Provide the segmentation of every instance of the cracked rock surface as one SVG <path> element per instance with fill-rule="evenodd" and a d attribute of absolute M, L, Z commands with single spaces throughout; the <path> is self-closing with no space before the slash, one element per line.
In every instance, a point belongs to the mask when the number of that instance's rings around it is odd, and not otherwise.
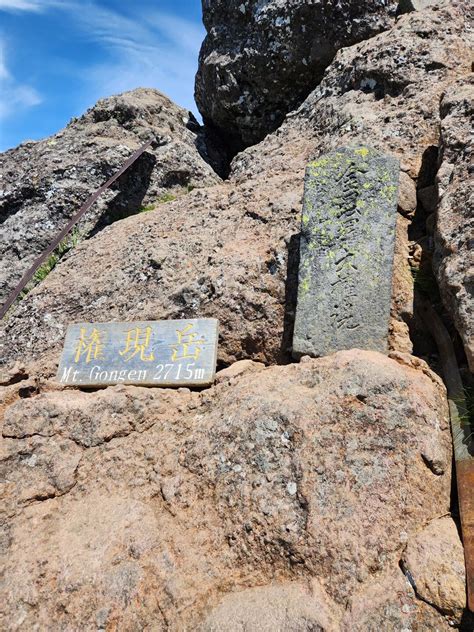
<path fill-rule="evenodd" d="M 474 371 L 474 181 L 474 138 L 472 124 L 474 117 L 474 74 L 459 80 L 444 93 L 441 103 L 441 162 L 437 177 L 437 190 L 435 194 L 439 199 L 435 237 L 436 247 L 434 260 L 440 290 L 445 304 L 454 321 L 462 340 L 471 371 Z"/>
<path fill-rule="evenodd" d="M 465 570 L 463 548 L 456 525 L 450 517 L 445 516 L 431 522 L 414 538 L 409 542 L 403 557 L 404 568 L 410 573 L 417 595 L 426 602 L 432 605 L 441 612 L 453 616 L 457 619 L 461 618 L 465 595 Z"/>
<path fill-rule="evenodd" d="M 21 629 L 122 629 L 228 629 L 222 623 L 239 611 L 235 629 L 243 631 L 255 610 L 269 611 L 273 599 L 279 598 L 269 617 L 284 629 L 310 630 L 429 629 L 449 630 L 448 622 L 438 611 L 419 600 L 397 564 L 408 545 L 407 560 L 411 560 L 423 526 L 449 510 L 451 448 L 444 390 L 438 378 L 420 363 L 415 369 L 409 357 L 393 360 L 379 354 L 354 350 L 285 367 L 245 366 L 202 393 L 118 386 L 94 393 L 49 390 L 27 399 L 15 399 L 19 384 L 5 388 L 2 457 L 1 461 L 4 593 L 0 608 L 3 629 L 15 620 Z M 435 549 L 442 565 L 444 546 Z M 462 607 L 456 592 L 452 609 Z M 436 474 L 429 464 L 437 461 Z"/>

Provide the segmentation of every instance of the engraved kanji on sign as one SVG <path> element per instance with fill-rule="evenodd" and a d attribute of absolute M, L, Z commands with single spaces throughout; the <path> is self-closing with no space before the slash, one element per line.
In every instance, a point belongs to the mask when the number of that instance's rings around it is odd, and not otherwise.
<path fill-rule="evenodd" d="M 152 331 L 151 327 L 147 327 L 144 331 L 141 328 L 137 327 L 136 328 L 129 330 L 126 337 L 125 348 L 119 352 L 119 355 L 123 357 L 126 362 L 128 362 L 138 354 L 141 360 L 145 362 L 150 362 L 155 359 L 153 351 L 149 351 L 150 340 Z"/>
<path fill-rule="evenodd" d="M 311 162 L 307 167 L 301 227 L 298 293 L 293 339 L 293 357 L 298 359 L 305 355 L 320 357 L 344 349 L 370 349 L 385 353 L 388 349 L 388 337 L 397 210 L 399 163 L 394 157 L 365 146 L 342 147 Z"/>
<path fill-rule="evenodd" d="M 190 324 L 181 330 L 176 330 L 178 341 L 176 345 L 171 345 L 173 351 L 171 360 L 174 362 L 183 359 L 191 359 L 198 360 L 200 355 L 203 343 L 203 340 L 198 340 L 199 334 L 196 332 L 191 333 L 194 327 L 194 324 Z"/>
<path fill-rule="evenodd" d="M 58 369 L 58 380 L 61 384 L 82 387 L 103 387 L 115 384 L 128 384 L 163 387 L 182 386 L 207 386 L 213 383 L 216 370 L 218 335 L 218 321 L 214 319 L 187 319 L 178 320 L 100 323 L 80 323 L 69 325 L 62 356 Z"/>
<path fill-rule="evenodd" d="M 103 333 L 94 327 L 89 334 L 86 327 L 82 327 L 80 330 L 80 335 L 77 341 L 74 359 L 75 363 L 79 362 L 81 358 L 85 355 L 85 362 L 88 363 L 93 359 L 95 360 L 103 358 L 104 342 L 105 337 Z"/>

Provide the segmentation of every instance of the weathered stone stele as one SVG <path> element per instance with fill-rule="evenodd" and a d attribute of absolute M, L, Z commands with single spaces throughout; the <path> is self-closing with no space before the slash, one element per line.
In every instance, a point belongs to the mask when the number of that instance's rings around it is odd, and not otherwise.
<path fill-rule="evenodd" d="M 367 147 L 345 147 L 330 153 L 309 164 L 306 172 L 301 234 L 298 298 L 293 343 L 293 354 L 296 359 L 304 355 L 323 356 L 343 349 L 360 348 L 386 352 L 391 298 L 391 287 L 397 208 L 399 164 L 396 159 Z"/>
<path fill-rule="evenodd" d="M 217 319 L 192 319 L 149 322 L 80 324 L 69 325 L 57 377 L 62 384 L 77 386 L 104 386 L 123 383 L 145 386 L 202 386 L 212 384 L 215 375 L 217 354 L 218 324 Z"/>

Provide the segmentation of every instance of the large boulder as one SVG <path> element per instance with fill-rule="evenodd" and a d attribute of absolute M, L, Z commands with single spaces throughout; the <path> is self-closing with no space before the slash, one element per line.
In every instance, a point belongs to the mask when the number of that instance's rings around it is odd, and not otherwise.
<path fill-rule="evenodd" d="M 163 196 L 178 195 L 189 188 L 208 186 L 220 180 L 206 160 L 203 132 L 190 113 L 174 104 L 160 92 L 150 89 L 139 89 L 131 92 L 101 100 L 83 116 L 74 120 L 58 134 L 38 142 L 27 142 L 0 155 L 0 170 L 2 177 L 0 199 L 0 305 L 4 301 L 23 274 L 89 196 L 120 168 L 135 150 L 151 137 L 156 139 L 155 148 L 147 151 L 92 208 L 79 226 L 79 233 L 85 234 L 99 230 L 106 224 L 135 213 Z"/>
<path fill-rule="evenodd" d="M 441 101 L 441 163 L 437 178 L 439 203 L 435 234 L 436 247 L 434 261 L 435 268 L 442 297 L 462 339 L 471 371 L 474 371 L 474 189 L 474 144 L 472 136 L 472 123 L 474 115 L 474 75 L 461 80 L 448 88 Z"/>
<path fill-rule="evenodd" d="M 319 83 L 324 71 L 340 48 L 352 45 L 390 27 L 394 21 L 398 2 L 394 0 L 353 0 L 310 2 L 303 0 L 266 0 L 203 0 L 203 14 L 207 35 L 201 50 L 198 73 L 196 79 L 196 100 L 205 123 L 217 128 L 236 150 L 256 143 L 279 126 L 286 114 L 300 104 L 308 94 Z"/>
<path fill-rule="evenodd" d="M 298 109 L 290 113 L 276 132 L 267 136 L 261 143 L 238 154 L 233 160 L 231 175 L 236 180 L 252 177 L 264 172 L 291 171 L 296 164 L 306 163 L 310 148 L 316 155 L 349 143 L 365 143 L 400 157 L 402 170 L 416 182 L 421 175 L 423 187 L 431 174 L 434 185 L 437 157 L 432 147 L 438 147 L 440 118 L 439 111 L 440 98 L 453 82 L 471 73 L 472 29 L 467 0 L 457 0 L 420 12 L 409 13 L 400 17 L 393 28 L 358 44 L 339 51 L 319 84 L 308 96 Z"/>
<path fill-rule="evenodd" d="M 449 630 L 448 621 L 419 599 L 398 564 L 408 544 L 407 564 L 419 583 L 423 551 L 414 556 L 419 547 L 419 533 L 430 521 L 450 511 L 451 443 L 444 386 L 423 362 L 399 355 L 396 360 L 377 353 L 354 350 L 283 367 L 246 366 L 223 376 L 218 385 L 201 392 L 116 386 L 94 393 L 58 389 L 50 383 L 28 398 L 20 397 L 21 382 L 3 389 L 3 415 L 1 471 L 2 553 L 3 588 L 0 609 L 1 629 L 25 629 L 187 630 L 294 630 Z M 444 531 L 437 547 L 432 533 L 430 550 L 440 557 L 435 569 L 463 563 L 459 545 L 443 548 L 451 541 Z M 449 612 L 458 622 L 464 596 L 451 590 L 452 575 L 436 577 L 439 593 L 449 595 Z"/>
<path fill-rule="evenodd" d="M 378 149 L 400 158 L 402 169 L 399 224 L 393 298 L 391 348 L 410 352 L 408 329 L 413 320 L 413 282 L 409 264 L 411 231 L 415 185 L 426 187 L 437 168 L 432 150 L 439 142 L 439 100 L 444 89 L 470 69 L 470 47 L 465 40 L 465 20 L 463 10 L 451 6 L 402 16 L 391 31 L 339 52 L 322 82 L 297 111 L 291 114 L 278 131 L 234 158 L 230 180 L 218 186 L 202 189 L 168 204 L 159 205 L 155 211 L 117 222 L 77 248 L 18 306 L 4 325 L 0 356 L 6 364 L 40 357 L 41 370 L 53 372 L 68 322 L 153 319 L 204 316 L 219 318 L 221 327 L 219 361 L 224 364 L 247 358 L 268 363 L 289 361 L 297 281 L 298 250 L 304 170 L 308 160 L 340 145 L 369 143 Z"/>

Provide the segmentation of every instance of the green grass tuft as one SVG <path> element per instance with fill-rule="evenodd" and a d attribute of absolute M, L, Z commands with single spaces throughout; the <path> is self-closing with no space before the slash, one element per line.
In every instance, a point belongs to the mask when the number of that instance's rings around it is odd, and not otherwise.
<path fill-rule="evenodd" d="M 141 207 L 138 212 L 141 213 L 149 212 L 155 210 L 158 205 L 174 201 L 192 191 L 196 188 L 193 184 L 188 184 L 180 189 L 177 193 L 172 193 L 168 191 L 163 193 L 160 197 L 157 198 L 155 202 Z"/>
<path fill-rule="evenodd" d="M 140 213 L 144 213 L 152 211 L 155 209 L 155 204 L 148 204 L 150 205 L 140 207 L 139 212 Z"/>
<path fill-rule="evenodd" d="M 59 261 L 65 254 L 76 246 L 81 237 L 80 231 L 75 227 L 70 234 L 61 242 L 57 248 L 49 257 L 46 262 L 39 267 L 33 276 L 32 281 L 23 291 L 20 298 L 24 298 L 37 284 L 43 281 L 56 266 Z"/>

